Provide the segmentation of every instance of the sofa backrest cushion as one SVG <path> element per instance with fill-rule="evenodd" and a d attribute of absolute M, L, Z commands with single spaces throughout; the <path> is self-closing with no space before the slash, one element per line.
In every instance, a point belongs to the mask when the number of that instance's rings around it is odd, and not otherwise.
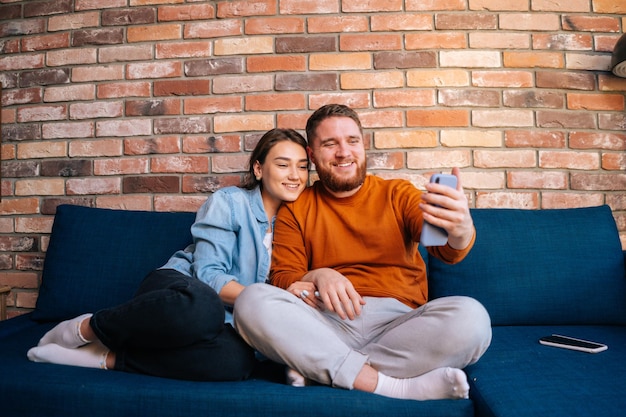
<path fill-rule="evenodd" d="M 615 221 L 608 206 L 586 208 L 539 210 L 501 209 L 471 209 L 477 233 L 475 245 L 465 260 L 456 265 L 448 265 L 429 257 L 429 284 L 430 298 L 452 295 L 469 295 L 481 301 L 490 313 L 493 325 L 626 324 L 626 280 L 624 268 L 624 258 Z"/>
<path fill-rule="evenodd" d="M 44 263 L 42 279 L 33 319 L 40 321 L 58 321 L 119 304 L 130 299 L 147 273 L 156 268 L 163 266 L 174 252 L 187 246 L 191 241 L 190 227 L 195 219 L 195 213 L 182 213 L 135 211 L 94 208 L 70 205 L 60 205 L 57 210 Z"/>

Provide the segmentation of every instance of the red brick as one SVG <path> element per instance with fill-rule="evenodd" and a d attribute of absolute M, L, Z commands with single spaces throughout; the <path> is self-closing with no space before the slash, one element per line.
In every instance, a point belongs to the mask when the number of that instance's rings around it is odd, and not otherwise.
<path fill-rule="evenodd" d="M 589 170 L 595 170 L 601 167 L 600 166 L 599 155 L 595 152 L 554 151 L 539 151 L 539 168 L 555 169 L 553 168 L 562 169 Z"/>
<path fill-rule="evenodd" d="M 153 78 L 163 78 L 180 77 L 182 74 L 182 64 L 179 62 L 151 62 L 149 63 L 132 63 L 127 66 L 127 77 L 130 79 Z"/>
<path fill-rule="evenodd" d="M 68 114 L 66 105 L 50 105 L 46 106 L 43 105 L 37 106 L 18 109 L 17 114 L 17 122 L 24 123 L 36 121 L 59 120 L 66 119 Z"/>
<path fill-rule="evenodd" d="M 124 193 L 128 194 L 139 193 L 180 193 L 180 179 L 176 176 L 127 176 L 123 178 L 123 183 L 122 188 Z"/>
<path fill-rule="evenodd" d="M 246 35 L 273 34 L 283 34 L 304 33 L 305 27 L 305 21 L 303 18 L 289 17 L 266 17 L 262 18 L 253 18 L 246 20 L 244 31 Z"/>
<path fill-rule="evenodd" d="M 525 90 L 503 91 L 503 104 L 507 107 L 530 108 L 548 108 L 559 109 L 563 108 L 565 101 L 562 93 L 553 91 L 534 90 Z"/>
<path fill-rule="evenodd" d="M 238 186 L 242 184 L 242 177 L 238 175 L 201 176 L 185 175 L 183 179 L 182 193 L 209 193 L 214 192 L 221 188 L 229 186 Z"/>
<path fill-rule="evenodd" d="M 148 135 L 152 134 L 152 124 L 150 120 L 146 119 L 128 119 L 124 120 L 110 120 L 112 121 L 105 120 L 96 122 L 96 136 L 100 137 L 105 136 L 123 137 Z"/>
<path fill-rule="evenodd" d="M 98 178 L 79 178 L 68 179 L 66 183 L 66 195 L 88 195 L 93 194 L 97 195 L 102 194 L 119 194 L 121 190 L 120 178 L 110 178 L 100 177 Z"/>
<path fill-rule="evenodd" d="M 626 5 L 622 2 L 617 1 L 613 0 L 593 0 L 592 5 L 593 3 L 593 12 L 601 14 L 626 14 Z"/>
<path fill-rule="evenodd" d="M 300 110 L 305 108 L 305 98 L 304 94 L 296 93 L 289 93 L 285 94 L 269 94 L 251 95 L 245 98 L 245 111 L 267 111 L 290 110 Z"/>
<path fill-rule="evenodd" d="M 68 155 L 71 157 L 98 157 L 119 156 L 123 155 L 122 150 L 123 142 L 118 139 L 103 139 L 105 140 L 74 141 L 70 143 Z M 94 161 L 95 164 L 98 161 Z"/>
<path fill-rule="evenodd" d="M 533 126 L 534 122 L 533 112 L 529 110 L 518 109 L 504 110 L 488 110 L 474 110 L 471 112 L 472 116 L 472 122 L 473 126 L 488 127 L 528 127 Z"/>
<path fill-rule="evenodd" d="M 444 13 L 435 15 L 435 28 L 438 30 L 495 30 L 498 25 L 498 16 L 494 14 L 471 13 L 469 14 L 447 14 Z"/>
<path fill-rule="evenodd" d="M 403 90 L 399 91 L 387 90 L 381 90 L 373 92 L 373 103 L 375 108 L 394 107 L 423 107 L 434 106 L 436 102 L 435 90 Z"/>
<path fill-rule="evenodd" d="M 109 101 L 107 102 L 95 102 L 75 103 L 70 105 L 70 118 L 75 120 L 82 119 L 109 118 L 122 117 L 124 110 L 123 102 L 119 101 Z"/>
<path fill-rule="evenodd" d="M 118 175 L 141 174 L 146 174 L 150 172 L 150 162 L 148 158 L 116 158 L 114 159 L 99 159 L 95 162 L 94 160 L 93 171 L 95 175 Z M 122 192 L 127 193 L 126 189 L 123 185 Z M 124 177 L 123 182 L 128 178 Z M 132 193 L 136 191 L 129 191 Z"/>
<path fill-rule="evenodd" d="M 187 80 L 176 80 L 154 81 L 153 86 L 153 93 L 155 97 L 164 96 L 184 96 L 205 95 L 210 94 L 210 80 L 198 79 L 193 79 Z"/>
<path fill-rule="evenodd" d="M 101 19 L 103 26 L 114 26 L 135 25 L 156 23 L 156 13 L 154 9 L 150 7 L 140 8 L 142 7 L 134 7 L 132 8 L 128 8 L 102 11 Z M 125 2 L 120 6 L 126 6 Z"/>
<path fill-rule="evenodd" d="M 455 10 L 458 11 L 462 11 L 466 9 L 467 0 L 405 0 L 405 7 L 407 11 L 451 11 Z"/>
<path fill-rule="evenodd" d="M 535 151 L 529 150 L 518 150 L 514 151 L 508 150 L 477 150 L 473 152 L 474 158 L 474 166 L 480 168 L 529 168 L 536 167 L 537 163 Z"/>
<path fill-rule="evenodd" d="M 211 21 L 201 22 L 194 22 L 186 24 L 184 28 L 184 39 L 205 38 L 211 38 L 241 35 L 243 31 L 242 22 L 234 19 L 228 20 Z"/>
<path fill-rule="evenodd" d="M 181 115 L 181 104 L 182 100 L 177 98 L 163 98 L 165 99 L 143 100 L 125 100 L 125 110 L 126 116 L 146 116 L 169 115 Z"/>
<path fill-rule="evenodd" d="M 599 193 L 581 194 L 583 193 L 571 193 L 543 192 L 542 197 L 541 209 L 567 208 L 586 207 L 598 206 L 604 204 L 604 198 L 603 194 Z"/>
<path fill-rule="evenodd" d="M 105 65 L 107 66 L 87 67 L 78 67 L 73 69 L 72 74 L 72 82 L 108 81 L 117 80 L 122 80 L 124 77 L 124 65 Z"/>
<path fill-rule="evenodd" d="M 97 98 L 101 99 L 114 98 L 137 97 L 150 97 L 150 83 L 146 82 L 122 82 L 118 83 L 108 83 L 97 85 Z"/>
<path fill-rule="evenodd" d="M 539 209 L 539 194 L 535 192 L 479 192 L 476 196 L 476 201 L 475 206 L 478 208 L 507 208 L 530 209 Z"/>
<path fill-rule="evenodd" d="M 505 145 L 509 148 L 523 148 L 527 147 L 538 148 L 564 148 L 566 144 L 565 133 L 558 131 L 553 132 L 549 131 L 532 130 L 528 131 L 520 130 L 505 131 Z"/>
<path fill-rule="evenodd" d="M 196 212 L 206 200 L 206 196 L 154 196 L 154 211 L 169 211 Z"/>
<path fill-rule="evenodd" d="M 398 50 L 402 49 L 403 39 L 401 34 L 361 34 L 357 35 L 349 34 L 340 36 L 340 50 L 345 51 L 367 51 L 390 50 Z"/>
<path fill-rule="evenodd" d="M 427 14 L 403 13 L 401 14 L 385 14 L 373 15 L 371 18 L 371 30 L 375 32 L 380 31 L 403 31 L 426 30 L 432 30 L 433 26 L 432 15 Z"/>
<path fill-rule="evenodd" d="M 407 122 L 407 126 L 414 127 L 431 127 L 435 126 L 458 127 L 464 127 L 469 126 L 470 123 L 469 112 L 465 110 L 446 110 L 434 109 L 432 110 L 408 110 L 406 116 Z"/>
<path fill-rule="evenodd" d="M 626 171 L 626 156 L 622 153 L 617 154 L 613 153 L 604 153 L 602 156 L 602 160 L 601 165 L 603 170 Z"/>
<path fill-rule="evenodd" d="M 589 129 L 595 128 L 595 119 L 593 114 L 589 113 L 558 111 L 541 110 L 536 112 L 537 126 L 547 128 L 560 128 Z"/>
<path fill-rule="evenodd" d="M 565 33 L 553 34 L 540 34 L 542 33 L 532 35 L 532 48 L 536 50 L 546 49 L 553 50 L 592 50 L 594 41 L 591 35 L 587 34 L 569 34 Z"/>
<path fill-rule="evenodd" d="M 100 195 L 95 198 L 97 208 L 105 208 L 125 210 L 153 211 L 154 209 L 152 202 L 152 197 L 148 195 L 124 195 L 118 196 Z"/>
<path fill-rule="evenodd" d="M 36 54 L 34 55 L 13 55 L 0 57 L 0 71 L 30 70 L 36 68 L 43 68 L 44 64 L 44 54 Z"/>
<path fill-rule="evenodd" d="M 187 42 L 170 42 L 157 44 L 155 47 L 155 57 L 158 59 L 183 58 L 198 58 L 211 56 L 212 50 L 212 43 L 203 41 L 195 42 L 185 41 Z"/>
<path fill-rule="evenodd" d="M 354 15 L 342 15 L 338 16 L 312 16 L 307 19 L 307 29 L 309 33 L 336 33 L 359 32 L 367 32 L 369 25 L 367 17 Z M 300 41 L 302 42 L 306 42 L 306 37 Z"/>
<path fill-rule="evenodd" d="M 428 169 L 437 170 L 450 169 L 454 167 L 464 168 L 465 167 L 471 166 L 471 152 L 468 150 L 450 150 L 446 151 L 442 150 L 434 150 L 432 151 L 422 150 L 416 151 L 408 151 L 406 156 L 407 160 L 407 168 L 423 170 Z"/>
<path fill-rule="evenodd" d="M 182 26 L 179 24 L 161 24 L 157 26 L 131 26 L 127 28 L 127 41 L 131 43 L 139 42 L 163 40 L 174 40 L 182 38 Z"/>
<path fill-rule="evenodd" d="M 571 72 L 547 71 L 540 71 L 542 70 L 536 72 L 536 85 L 540 88 L 565 89 L 570 90 L 593 90 L 595 87 L 595 78 L 593 74 Z"/>
<path fill-rule="evenodd" d="M 574 190 L 599 192 L 600 191 L 626 191 L 626 174 L 613 174 L 577 173 L 575 172 L 571 174 L 571 189 Z"/>
<path fill-rule="evenodd" d="M 159 22 L 172 21 L 179 21 L 202 20 L 215 18 L 216 13 L 214 5 L 209 4 L 192 4 L 188 5 L 162 6 L 158 8 L 158 18 Z"/>
<path fill-rule="evenodd" d="M 62 50 L 56 50 L 48 51 L 46 55 L 46 62 L 48 66 L 61 66 L 70 65 L 91 64 L 95 64 L 97 61 L 97 48 L 77 48 L 76 49 Z"/>
<path fill-rule="evenodd" d="M 247 1 L 239 0 L 232 0 L 234 1 L 222 2 L 218 2 L 217 17 L 222 18 L 268 15 L 274 15 L 277 13 L 276 2 L 272 0 L 251 0 Z"/>
<path fill-rule="evenodd" d="M 304 56 L 282 55 L 277 56 L 261 57 L 251 57 L 247 58 L 246 65 L 248 72 L 254 73 L 257 72 L 293 71 L 306 71 L 306 59 Z"/>
<path fill-rule="evenodd" d="M 184 114 L 204 114 L 230 112 L 241 112 L 243 108 L 242 99 L 241 97 L 233 96 L 208 96 L 210 97 L 190 98 L 185 99 L 184 104 Z"/>
<path fill-rule="evenodd" d="M 301 0 L 281 0 L 280 5 L 280 14 L 300 14 L 304 15 L 311 14 L 332 14 L 340 12 L 338 1 L 332 0 L 303 1 Z"/>
<path fill-rule="evenodd" d="M 367 154 L 367 165 L 368 169 L 377 170 L 398 170 L 403 168 L 404 164 L 404 158 L 402 152 L 371 152 Z"/>
<path fill-rule="evenodd" d="M 571 93 L 567 95 L 567 108 L 574 110 L 589 110 L 612 111 L 624 111 L 624 96 L 615 94 L 587 94 Z"/>
<path fill-rule="evenodd" d="M 563 30 L 570 30 L 580 32 L 580 31 L 601 32 L 620 32 L 620 22 L 618 18 L 598 15 L 593 16 L 589 16 L 572 14 L 572 15 L 563 16 Z"/>
<path fill-rule="evenodd" d="M 527 52 L 505 51 L 503 54 L 503 66 L 509 68 L 563 68 L 565 65 L 564 57 L 561 53 L 551 52 Z"/>
<path fill-rule="evenodd" d="M 31 197 L 25 197 L 21 198 L 3 198 L 0 201 L 0 214 L 5 215 L 34 214 L 39 212 L 39 199 Z"/>
<path fill-rule="evenodd" d="M 620 134 L 588 132 L 578 132 L 574 131 L 569 133 L 569 144 L 572 149 L 603 149 L 617 151 L 622 151 L 626 150 L 626 134 Z"/>
<path fill-rule="evenodd" d="M 548 171 L 544 172 L 526 171 L 512 171 L 507 173 L 507 188 L 512 189 L 566 189 L 568 185 L 568 177 L 567 173 L 561 172 L 552 172 Z"/>
<path fill-rule="evenodd" d="M 238 135 L 220 135 L 218 136 L 191 136 L 183 138 L 183 145 L 182 149 L 184 153 L 199 154 L 229 152 L 239 152 L 242 150 L 241 141 L 241 137 Z"/>
<path fill-rule="evenodd" d="M 178 153 L 182 150 L 178 136 L 161 136 L 163 137 L 125 139 L 123 143 L 124 149 L 124 155 L 137 155 Z"/>
<path fill-rule="evenodd" d="M 22 39 L 22 52 L 28 52 L 64 48 L 68 48 L 70 44 L 70 40 L 69 33 L 60 33 L 56 34 L 44 35 Z"/>
<path fill-rule="evenodd" d="M 181 156 L 171 155 L 173 156 L 157 157 L 153 158 L 151 162 L 151 173 L 209 173 L 209 160 L 208 156 Z"/>

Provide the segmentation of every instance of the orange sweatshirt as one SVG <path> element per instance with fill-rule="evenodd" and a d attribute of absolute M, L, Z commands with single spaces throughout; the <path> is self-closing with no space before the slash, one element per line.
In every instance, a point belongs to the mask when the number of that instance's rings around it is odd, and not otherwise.
<path fill-rule="evenodd" d="M 419 205 L 422 193 L 406 180 L 385 180 L 368 174 L 362 188 L 352 197 L 337 199 L 328 193 L 319 181 L 304 191 L 295 202 L 284 203 L 279 211 L 275 224 L 271 279 L 272 284 L 285 289 L 292 283 L 299 280 L 310 270 L 326 267 L 334 269 L 347 277 L 361 296 L 392 297 L 414 308 L 428 302 L 428 289 L 425 264 L 417 249 L 423 221 Z M 465 250 L 456 250 L 448 246 L 428 248 L 430 253 L 447 263 L 457 263 L 466 256 L 473 245 L 473 241 Z"/>

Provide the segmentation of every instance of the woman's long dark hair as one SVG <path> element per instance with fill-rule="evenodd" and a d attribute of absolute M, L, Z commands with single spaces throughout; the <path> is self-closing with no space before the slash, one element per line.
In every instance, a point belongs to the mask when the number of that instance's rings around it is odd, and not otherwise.
<path fill-rule="evenodd" d="M 265 133 L 258 142 L 251 154 L 248 164 L 248 171 L 241 188 L 249 189 L 253 189 L 260 184 L 261 181 L 256 179 L 254 171 L 254 165 L 257 161 L 262 165 L 264 164 L 267 156 L 271 149 L 278 143 L 284 141 L 289 141 L 300 144 L 306 151 L 307 143 L 303 136 L 293 129 L 274 128 Z"/>

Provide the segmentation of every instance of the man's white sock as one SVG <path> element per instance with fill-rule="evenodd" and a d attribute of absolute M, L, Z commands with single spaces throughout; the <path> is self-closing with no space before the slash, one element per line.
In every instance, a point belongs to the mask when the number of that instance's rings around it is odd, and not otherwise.
<path fill-rule="evenodd" d="M 293 368 L 286 367 L 286 381 L 287 385 L 290 385 L 296 387 L 305 387 L 308 383 L 307 379 L 301 374 Z"/>
<path fill-rule="evenodd" d="M 99 342 L 95 342 L 78 348 L 73 349 L 50 343 L 42 346 L 38 346 L 30 349 L 27 354 L 28 359 L 34 362 L 52 363 L 56 364 L 94 368 L 107 369 L 106 364 L 106 359 L 109 352 L 108 348 Z"/>
<path fill-rule="evenodd" d="M 439 368 L 422 375 L 416 377 L 403 379 L 390 377 L 379 372 L 377 386 L 374 393 L 389 397 L 403 399 L 423 400 L 446 399 L 466 399 L 469 395 L 469 386 L 466 375 L 461 369 L 447 367 L 445 368 Z"/>
<path fill-rule="evenodd" d="M 42 346 L 48 344 L 55 344 L 64 347 L 73 349 L 91 342 L 83 337 L 80 331 L 80 326 L 83 320 L 90 318 L 92 314 L 88 313 L 60 323 L 45 334 L 39 341 L 38 346 Z"/>

